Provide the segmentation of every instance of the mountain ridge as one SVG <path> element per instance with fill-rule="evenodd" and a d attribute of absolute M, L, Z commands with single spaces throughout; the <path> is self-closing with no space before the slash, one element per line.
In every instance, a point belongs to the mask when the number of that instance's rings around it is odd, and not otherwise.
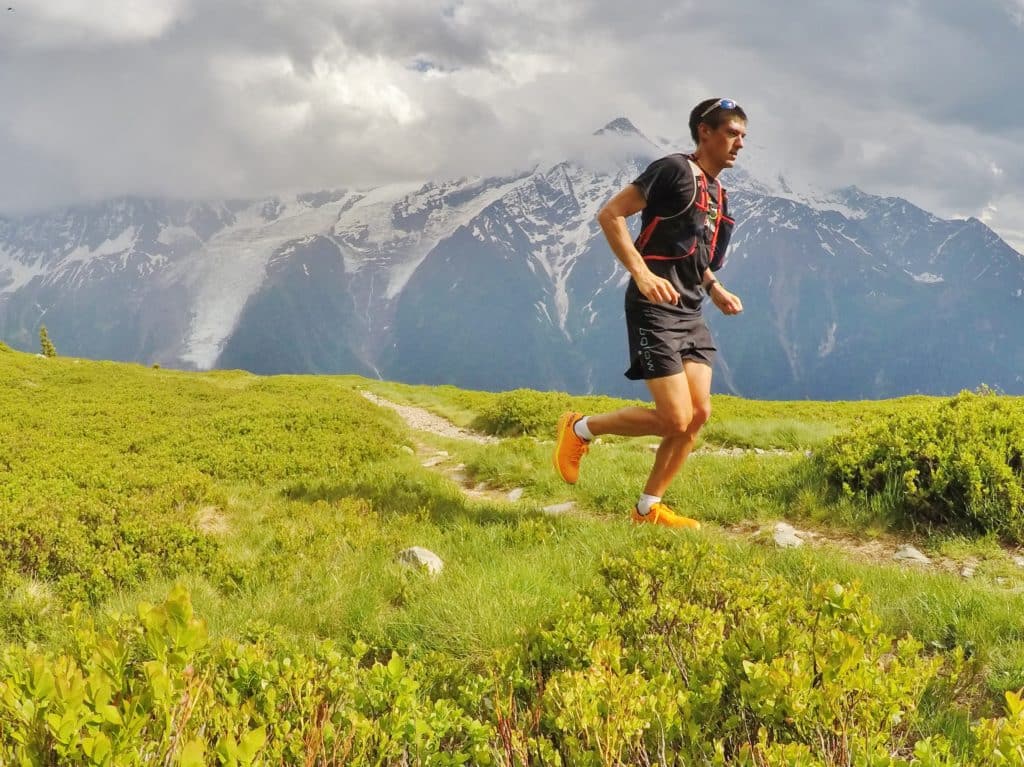
<path fill-rule="evenodd" d="M 662 151 L 626 118 L 615 118 L 582 143 L 579 156 L 505 176 L 413 182 L 366 189 L 339 188 L 257 200 L 175 201 L 128 197 L 16 219 L 0 218 L 0 336 L 17 348 L 32 349 L 44 321 L 64 353 L 190 368 L 240 367 L 259 372 L 352 372 L 413 382 L 441 382 L 487 389 L 521 386 L 623 394 L 637 391 L 620 376 L 626 365 L 620 291 L 629 277 L 609 251 L 594 217 L 600 205 Z M 984 383 L 1024 394 L 1024 355 L 1014 342 L 1013 327 L 1023 319 L 1024 259 L 978 219 L 944 220 L 898 197 L 877 197 L 849 185 L 831 192 L 793 191 L 783 180 L 766 183 L 740 170 L 725 178 L 738 221 L 728 264 L 720 276 L 746 303 L 741 319 L 707 314 L 721 350 L 716 387 L 745 396 L 833 398 L 891 396 L 916 392 L 946 393 Z M 938 371 L 933 359 L 945 355 L 951 338 L 972 373 Z M 928 338 L 935 331 L 946 334 L 943 343 Z"/>

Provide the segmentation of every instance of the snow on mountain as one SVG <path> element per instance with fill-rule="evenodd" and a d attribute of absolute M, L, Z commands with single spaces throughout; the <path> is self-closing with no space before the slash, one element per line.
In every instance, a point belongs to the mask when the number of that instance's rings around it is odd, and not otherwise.
<path fill-rule="evenodd" d="M 22 288 L 34 279 L 46 275 L 49 271 L 45 265 L 42 255 L 36 255 L 34 259 L 26 262 L 17 257 L 18 251 L 0 243 L 0 295 L 13 293 Z"/>
<path fill-rule="evenodd" d="M 340 215 L 332 231 L 333 238 L 341 251 L 348 271 L 356 272 L 373 264 L 387 267 L 383 299 L 392 300 L 399 294 L 411 275 L 436 244 L 467 223 L 483 209 L 522 183 L 526 174 L 509 178 L 495 179 L 465 178 L 451 182 L 392 186 L 374 190 Z"/>
<path fill-rule="evenodd" d="M 339 191 L 322 200 L 310 195 L 252 203 L 236 214 L 234 221 L 196 249 L 175 267 L 173 280 L 180 280 L 193 287 L 190 328 L 179 357 L 184 363 L 203 370 L 214 367 L 228 337 L 234 331 L 245 304 L 263 285 L 268 264 L 275 258 L 288 257 L 300 245 L 320 235 L 334 243 L 348 273 L 374 270 L 374 283 L 385 285 L 382 298 L 393 299 L 428 252 L 441 240 L 472 218 L 478 211 L 516 185 L 518 179 L 463 179 L 439 184 L 403 183 L 361 191 Z M 162 229 L 163 240 L 178 242 L 189 239 L 187 228 Z"/>
<path fill-rule="evenodd" d="M 570 163 L 562 163 L 546 171 L 535 174 L 528 183 L 521 184 L 501 198 L 502 214 L 499 225 L 494 218 L 477 224 L 472 229 L 473 237 L 482 242 L 502 242 L 515 233 L 521 234 L 528 244 L 528 252 L 517 252 L 517 256 L 526 256 L 531 269 L 538 266 L 551 282 L 554 305 L 553 323 L 564 333 L 569 334 L 566 325 L 570 304 L 567 287 L 570 276 L 580 257 L 601 233 L 596 218 L 597 212 L 613 193 L 637 176 L 641 168 L 640 162 L 633 160 L 613 175 Z"/>
<path fill-rule="evenodd" d="M 177 274 L 194 288 L 190 327 L 180 357 L 182 361 L 203 370 L 213 367 L 247 300 L 263 282 L 267 264 L 278 249 L 290 242 L 330 231 L 347 196 L 319 207 L 296 200 L 263 202 L 252 205 L 238 213 L 234 223 L 212 237 L 176 267 Z"/>
<path fill-rule="evenodd" d="M 474 387 L 517 386 L 636 395 L 619 376 L 623 365 L 621 317 L 622 288 L 628 276 L 606 246 L 595 216 L 601 205 L 659 155 L 688 146 L 654 144 L 622 117 L 579 141 L 570 156 L 501 178 L 469 178 L 397 184 L 370 189 L 337 189 L 264 200 L 205 202 L 124 199 L 18 219 L 0 219 L 0 337 L 20 348 L 33 348 L 42 316 L 63 353 L 205 368 L 228 365 L 270 372 L 367 372 L 411 381 L 470 382 Z M 752 164 L 741 154 L 741 166 L 723 175 L 738 223 L 723 280 L 745 299 L 744 317 L 724 320 L 708 312 L 720 349 L 718 387 L 747 396 L 883 396 L 909 391 L 952 391 L 978 377 L 1010 390 L 1024 359 L 1012 332 L 1024 319 L 1024 260 L 978 220 L 944 221 L 902 199 L 877 197 L 851 187 L 826 192 L 772 172 L 763 157 Z M 942 369 L 932 361 L 955 351 L 964 364 Z"/>

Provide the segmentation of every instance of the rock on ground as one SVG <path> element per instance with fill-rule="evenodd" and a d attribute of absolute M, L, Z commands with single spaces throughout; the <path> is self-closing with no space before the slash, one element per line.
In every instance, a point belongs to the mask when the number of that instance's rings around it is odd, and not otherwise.
<path fill-rule="evenodd" d="M 441 573 L 444 567 L 444 563 L 437 554 L 423 547 L 415 546 L 401 551 L 398 556 L 400 562 L 408 566 L 425 569 L 432 575 L 437 575 Z"/>
<path fill-rule="evenodd" d="M 923 564 L 930 564 L 931 560 L 924 554 L 913 546 L 906 545 L 899 549 L 892 557 L 897 560 Z"/>
<path fill-rule="evenodd" d="M 782 548 L 794 548 L 803 545 L 804 541 L 800 536 L 800 532 L 787 523 L 780 522 L 774 527 L 773 537 L 776 545 Z"/>
<path fill-rule="evenodd" d="M 576 507 L 576 503 L 573 501 L 568 501 L 563 503 L 550 505 L 543 508 L 543 511 L 548 514 L 555 515 L 566 513 L 572 510 Z"/>

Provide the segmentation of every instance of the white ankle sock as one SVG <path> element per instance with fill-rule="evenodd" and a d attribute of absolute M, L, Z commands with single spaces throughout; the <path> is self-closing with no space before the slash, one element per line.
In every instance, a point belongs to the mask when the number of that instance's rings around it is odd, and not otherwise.
<path fill-rule="evenodd" d="M 588 421 L 589 417 L 585 416 L 576 421 L 573 427 L 574 433 L 579 437 L 587 441 L 590 441 L 594 439 L 594 435 L 590 431 L 588 427 Z"/>
<path fill-rule="evenodd" d="M 649 513 L 653 505 L 661 501 L 661 497 L 654 496 L 645 494 L 641 494 L 637 505 L 638 513 L 641 515 L 645 515 Z"/>

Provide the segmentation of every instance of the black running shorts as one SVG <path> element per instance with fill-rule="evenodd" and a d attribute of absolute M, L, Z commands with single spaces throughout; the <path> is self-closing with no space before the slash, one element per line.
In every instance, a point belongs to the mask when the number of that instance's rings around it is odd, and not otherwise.
<path fill-rule="evenodd" d="M 702 316 L 682 316 L 657 304 L 642 302 L 626 302 L 626 320 L 629 346 L 630 366 L 624 375 L 631 380 L 645 380 L 677 374 L 683 371 L 684 359 L 712 366 L 717 349 Z"/>

